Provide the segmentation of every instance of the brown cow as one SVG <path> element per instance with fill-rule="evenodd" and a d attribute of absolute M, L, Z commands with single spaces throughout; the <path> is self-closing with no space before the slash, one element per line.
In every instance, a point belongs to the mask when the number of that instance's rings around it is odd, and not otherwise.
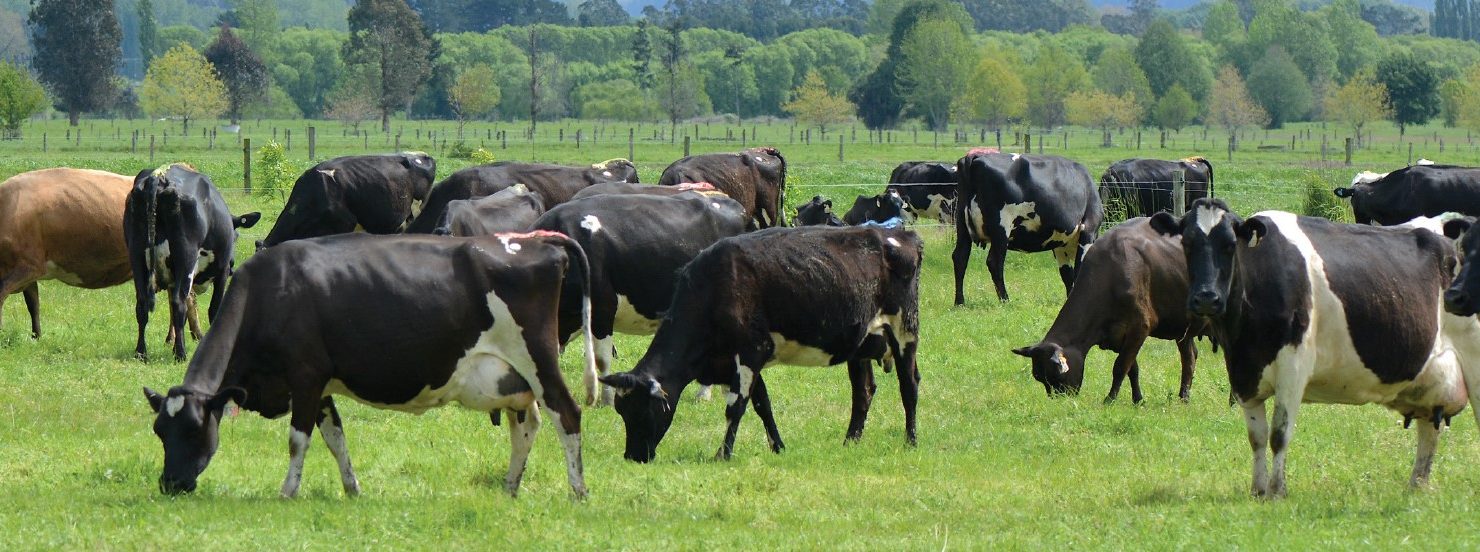
<path fill-rule="evenodd" d="M 707 182 L 741 204 L 753 220 L 746 229 L 759 229 L 787 225 L 781 207 L 785 202 L 786 161 L 775 147 L 758 147 L 735 153 L 718 153 L 689 156 L 674 162 L 663 171 L 658 184 L 668 186 L 690 183 Z"/>
<path fill-rule="evenodd" d="M 127 176 L 96 170 L 56 168 L 22 173 L 0 183 L 0 308 L 9 295 L 22 291 L 31 318 L 33 337 L 40 337 L 38 280 L 55 279 L 70 285 L 91 289 L 109 287 L 130 281 L 132 275 L 122 229 L 124 209 L 133 179 Z"/>

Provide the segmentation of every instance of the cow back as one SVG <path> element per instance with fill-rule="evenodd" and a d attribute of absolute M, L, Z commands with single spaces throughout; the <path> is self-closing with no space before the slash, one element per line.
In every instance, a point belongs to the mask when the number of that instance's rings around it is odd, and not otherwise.
<path fill-rule="evenodd" d="M 0 274 L 9 273 L 16 265 L 39 266 L 54 265 L 59 272 L 47 276 L 58 278 L 69 284 L 87 288 L 107 287 L 127 282 L 131 275 L 123 232 L 124 209 L 133 181 L 127 176 L 96 170 L 56 168 L 22 173 L 0 183 Z"/>

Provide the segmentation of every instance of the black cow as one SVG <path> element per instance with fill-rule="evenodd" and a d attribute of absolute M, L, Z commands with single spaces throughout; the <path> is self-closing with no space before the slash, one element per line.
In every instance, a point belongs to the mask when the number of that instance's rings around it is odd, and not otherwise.
<path fill-rule="evenodd" d="M 1184 205 L 1189 205 L 1196 199 L 1210 196 L 1213 191 L 1213 170 L 1209 161 L 1202 157 L 1189 157 L 1178 161 L 1138 158 L 1126 159 L 1113 163 L 1103 174 L 1100 180 L 1100 191 L 1105 202 L 1116 201 L 1124 206 L 1127 218 L 1150 215 L 1160 211 L 1171 211 L 1174 206 L 1172 194 L 1174 171 L 1184 171 Z"/>
<path fill-rule="evenodd" d="M 797 207 L 797 212 L 794 222 L 796 226 L 844 226 L 843 222 L 838 218 L 832 210 L 832 201 L 821 196 L 814 196 L 810 201 Z"/>
<path fill-rule="evenodd" d="M 331 395 L 343 395 L 375 407 L 418 413 L 456 401 L 470 409 L 487 412 L 496 426 L 500 410 L 509 413 L 512 448 L 505 489 L 515 494 L 540 420 L 536 404 L 552 418 L 560 433 L 570 485 L 577 496 L 585 496 L 580 445 L 580 409 L 563 382 L 558 361 L 557 310 L 564 277 L 585 283 L 586 262 L 577 244 L 564 236 L 533 232 L 468 238 L 346 235 L 295 241 L 257 253 L 241 267 L 227 292 L 221 317 L 197 349 L 181 384 L 162 395 L 145 388 L 165 454 L 160 490 L 169 494 L 192 491 L 217 448 L 219 420 L 228 401 L 272 419 L 290 413 L 289 469 L 280 494 L 291 498 L 299 489 L 304 459 L 315 424 L 338 462 L 346 495 L 357 495 L 360 489 L 349 458 L 342 425 Z M 589 345 L 585 353 L 589 371 L 594 359 Z"/>
<path fill-rule="evenodd" d="M 576 193 L 571 199 L 583 199 L 591 196 L 621 194 L 640 194 L 666 196 L 672 196 L 688 192 L 710 192 L 724 194 L 708 183 L 701 182 L 680 184 L 675 186 L 646 185 L 638 183 L 616 182 L 604 182 L 589 186 Z"/>
<path fill-rule="evenodd" d="M 1159 232 L 1180 237 L 1190 278 L 1187 308 L 1193 316 L 1209 319 L 1215 339 L 1225 347 L 1225 361 L 1232 391 L 1241 405 L 1253 454 L 1253 494 L 1266 497 L 1284 496 L 1286 456 L 1301 403 L 1381 404 L 1402 414 L 1406 423 L 1420 418 L 1416 459 L 1410 483 L 1419 487 L 1427 482 L 1442 424 L 1466 407 L 1467 383 L 1480 367 L 1480 325 L 1472 318 L 1446 314 L 1439 298 L 1454 271 L 1454 248 L 1432 228 L 1383 228 L 1333 223 L 1324 219 L 1268 210 L 1242 220 L 1220 200 L 1198 199 L 1180 220 L 1165 212 L 1156 214 L 1150 223 Z M 1267 423 L 1265 401 L 1274 397 L 1273 428 Z M 1273 450 L 1273 474 L 1266 473 L 1265 448 Z"/>
<path fill-rule="evenodd" d="M 902 220 L 905 215 L 905 203 L 902 197 L 892 189 L 890 191 L 872 196 L 857 196 L 852 206 L 844 215 L 842 221 L 848 225 L 859 225 L 868 222 L 882 223 L 897 218 Z"/>
<path fill-rule="evenodd" d="M 776 427 L 761 369 L 775 363 L 826 367 L 847 361 L 852 385 L 852 413 L 846 440 L 860 439 L 874 391 L 872 360 L 898 370 L 908 443 L 914 444 L 918 374 L 915 359 L 918 342 L 918 283 L 923 244 L 919 237 L 906 229 L 810 227 L 769 229 L 722 240 L 700 253 L 679 275 L 672 303 L 651 345 L 634 370 L 601 378 L 618 390 L 615 406 L 626 427 L 625 458 L 640 462 L 650 461 L 672 421 L 683 392 L 690 382 L 729 385 L 726 413 L 728 426 L 718 457 L 730 458 L 738 425 L 752 395 L 773 451 L 780 452 L 784 446 Z"/>
<path fill-rule="evenodd" d="M 658 184 L 670 186 L 686 183 L 707 182 L 742 204 L 753 220 L 751 229 L 787 225 L 784 218 L 786 161 L 775 147 L 760 147 L 748 149 L 738 153 L 720 153 L 689 156 L 674 162 L 663 171 Z"/>
<path fill-rule="evenodd" d="M 1060 276 L 1067 291 L 1072 288 L 1076 268 L 1085 251 L 1094 240 L 1103 217 L 1100 201 L 1087 171 L 1082 165 L 1061 157 L 973 152 L 958 161 L 959 188 L 956 209 L 956 244 L 952 255 L 955 279 L 955 305 L 964 304 L 963 281 L 973 246 L 989 246 L 987 263 L 999 300 L 1009 300 L 1002 274 L 1008 249 L 1026 252 L 1052 251 L 1059 265 Z"/>
<path fill-rule="evenodd" d="M 260 218 L 260 213 L 254 212 L 237 217 L 231 215 L 224 199 L 209 178 L 182 162 L 139 172 L 125 205 L 123 226 L 136 292 L 136 316 L 138 328 L 136 357 L 147 360 L 145 331 L 158 289 L 168 289 L 170 320 L 167 342 L 172 343 L 176 361 L 185 360 L 183 330 L 188 315 L 192 334 L 199 340 L 201 334 L 195 311 L 195 297 L 209 282 L 213 289 L 207 320 L 214 322 L 221 306 L 221 298 L 232 272 L 237 228 L 251 228 Z"/>
<path fill-rule="evenodd" d="M 1446 212 L 1454 212 L 1480 217 L 1480 168 L 1425 164 L 1418 164 L 1384 174 L 1363 171 L 1355 176 L 1350 187 L 1334 189 L 1337 197 L 1350 198 L 1355 221 L 1361 224 L 1373 223 L 1386 226 L 1400 224 L 1420 216 L 1433 217 Z"/>
<path fill-rule="evenodd" d="M 1117 353 L 1107 403 L 1116 399 L 1123 380 L 1129 375 L 1133 400 L 1138 403 L 1144 399 L 1139 380 L 1138 352 L 1148 337 L 1176 341 L 1181 361 L 1180 399 L 1188 401 L 1196 360 L 1195 336 L 1205 333 L 1205 324 L 1190 317 L 1186 308 L 1188 278 L 1180 241 L 1157 233 L 1143 217 L 1132 219 L 1106 232 L 1085 255 L 1073 288 L 1045 337 L 1035 345 L 1014 349 L 1014 353 L 1031 359 L 1032 375 L 1051 394 L 1059 392 L 1078 393 L 1083 380 L 1086 354 L 1095 346 Z"/>
<path fill-rule="evenodd" d="M 905 211 L 910 221 L 917 221 L 920 217 L 933 218 L 945 224 L 954 224 L 954 201 L 957 190 L 957 167 L 949 163 L 922 161 L 907 161 L 897 166 L 891 173 L 886 191 L 896 191 L 905 202 Z"/>
<path fill-rule="evenodd" d="M 520 183 L 489 196 L 474 200 L 454 200 L 449 202 L 434 234 L 467 237 L 521 231 L 530 227 L 545 211 L 541 197 Z"/>
<path fill-rule="evenodd" d="M 584 167 L 535 163 L 501 162 L 470 167 L 457 171 L 432 187 L 422 212 L 407 229 L 407 233 L 432 233 L 450 201 L 461 199 L 475 199 L 488 196 L 515 184 L 523 184 L 540 195 L 546 210 L 567 201 L 584 188 L 603 182 L 624 182 L 635 183 L 639 181 L 635 167 L 629 160 L 614 159 Z"/>
<path fill-rule="evenodd" d="M 344 233 L 360 230 L 373 234 L 391 234 L 401 232 L 416 214 L 417 206 L 425 200 L 435 176 L 436 166 L 433 158 L 421 152 L 406 152 L 401 154 L 350 156 L 337 158 L 322 162 L 307 170 L 297 179 L 282 212 L 265 240 L 258 243 L 258 247 L 270 247 L 290 240 Z"/>
<path fill-rule="evenodd" d="M 596 366 L 602 377 L 610 373 L 613 357 L 613 332 L 634 335 L 652 335 L 672 300 L 678 271 L 704 249 L 720 239 L 743 233 L 748 218 L 741 204 L 719 193 L 704 194 L 695 192 L 669 196 L 638 194 L 610 195 L 573 200 L 553 208 L 532 225 L 535 229 L 565 233 L 580 243 L 590 262 L 592 332 L 596 339 Z M 580 309 L 573 299 L 578 289 L 567 284 L 561 310 L 561 342 L 565 344 L 580 326 Z M 611 391 L 608 387 L 599 399 L 602 404 L 611 403 Z"/>

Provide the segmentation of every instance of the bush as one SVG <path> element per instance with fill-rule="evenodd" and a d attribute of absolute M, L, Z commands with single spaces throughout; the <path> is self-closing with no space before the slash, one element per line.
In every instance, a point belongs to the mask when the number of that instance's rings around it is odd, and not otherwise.
<path fill-rule="evenodd" d="M 1335 185 L 1314 172 L 1307 172 L 1302 179 L 1305 193 L 1302 210 L 1303 215 L 1320 217 L 1337 222 L 1352 222 L 1353 218 L 1344 202 L 1337 198 L 1332 191 Z"/>
<path fill-rule="evenodd" d="M 275 195 L 281 199 L 290 189 L 301 171 L 287 160 L 286 151 L 283 145 L 272 141 L 257 149 L 257 158 L 253 185 L 255 192 L 259 195 Z"/>
<path fill-rule="evenodd" d="M 480 164 L 492 163 L 494 160 L 494 155 L 488 150 L 481 147 L 473 148 L 463 141 L 459 141 L 454 144 L 448 149 L 447 156 L 451 158 L 460 159 L 468 159 Z"/>
<path fill-rule="evenodd" d="M 494 155 L 491 151 L 481 147 L 479 147 L 471 152 L 469 159 L 477 164 L 488 164 L 492 163 L 496 160 Z"/>

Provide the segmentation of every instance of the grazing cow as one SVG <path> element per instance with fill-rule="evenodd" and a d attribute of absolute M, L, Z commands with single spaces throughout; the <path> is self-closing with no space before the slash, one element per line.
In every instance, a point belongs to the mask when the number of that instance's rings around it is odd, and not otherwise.
<path fill-rule="evenodd" d="M 81 169 L 56 168 L 21 173 L 0 183 L 0 307 L 11 294 L 22 293 L 30 316 L 32 337 L 40 337 L 38 280 L 55 279 L 72 286 L 95 289 L 122 284 L 130 279 L 131 271 L 122 229 L 124 208 L 131 186 L 130 177 L 107 172 Z"/>
<path fill-rule="evenodd" d="M 921 217 L 932 218 L 946 224 L 954 224 L 954 209 L 953 205 L 957 189 L 957 166 L 948 163 L 919 161 L 909 161 L 900 164 L 892 171 L 886 192 L 895 191 L 901 196 L 905 204 L 905 211 L 910 221 L 914 222 Z"/>
<path fill-rule="evenodd" d="M 522 231 L 530 227 L 545 211 L 541 197 L 520 183 L 489 196 L 474 200 L 454 200 L 448 203 L 442 218 L 433 234 L 464 237 L 488 235 L 497 233 Z"/>
<path fill-rule="evenodd" d="M 555 422 L 564 449 L 568 479 L 576 496 L 585 496 L 580 445 L 580 409 L 564 384 L 558 363 L 557 312 L 563 277 L 586 282 L 585 257 L 571 239 L 547 232 L 467 238 L 347 235 L 295 241 L 260 252 L 242 265 L 226 294 L 222 314 L 193 356 L 182 383 L 162 395 L 146 388 L 144 392 L 155 415 L 154 428 L 166 451 L 159 486 L 163 493 L 191 492 L 217 449 L 219 420 L 228 401 L 272 419 L 290 413 L 289 468 L 280 494 L 292 498 L 299 489 L 305 456 L 315 424 L 337 461 L 346 495 L 360 492 L 332 395 L 342 395 L 374 407 L 418 413 L 453 402 L 484 413 L 498 426 L 500 410 L 509 414 L 512 447 L 505 489 L 515 495 L 540 418 L 536 404 Z M 589 345 L 586 351 L 587 371 L 594 360 Z"/>
<path fill-rule="evenodd" d="M 1447 165 L 1418 164 L 1382 174 L 1364 171 L 1354 177 L 1350 187 L 1334 189 L 1335 195 L 1342 198 L 1350 198 L 1355 221 L 1361 224 L 1397 225 L 1419 216 L 1432 217 L 1447 212 L 1454 212 L 1480 217 L 1480 168 L 1463 167 Z"/>
<path fill-rule="evenodd" d="M 1117 200 L 1125 209 L 1126 217 L 1147 216 L 1160 211 L 1170 211 L 1174 208 L 1173 191 L 1174 171 L 1184 171 L 1184 205 L 1188 205 L 1196 199 L 1210 196 L 1213 191 L 1213 169 L 1208 159 L 1194 156 L 1175 161 L 1139 158 L 1126 159 L 1113 163 L 1103 174 L 1100 180 L 1100 192 L 1104 201 Z"/>
<path fill-rule="evenodd" d="M 868 222 L 883 223 L 892 219 L 902 219 L 905 215 L 905 202 L 898 193 L 891 189 L 887 192 L 871 196 L 857 196 L 852 206 L 843 216 L 843 222 L 848 225 L 859 225 Z"/>
<path fill-rule="evenodd" d="M 677 273 L 702 250 L 720 239 L 743 233 L 748 218 L 741 204 L 721 194 L 686 193 L 673 196 L 638 194 L 611 195 L 574 200 L 555 207 L 534 222 L 533 229 L 564 233 L 579 242 L 589 258 L 592 332 L 595 337 L 596 367 L 602 376 L 609 374 L 613 359 L 612 335 L 616 332 L 632 335 L 652 335 L 673 298 Z M 580 310 L 574 298 L 577 288 L 568 284 L 562 301 L 560 329 L 561 343 L 566 343 L 580 326 Z M 611 404 L 611 388 L 604 389 L 599 403 Z"/>
<path fill-rule="evenodd" d="M 254 212 L 238 217 L 232 217 L 224 199 L 209 178 L 182 162 L 140 172 L 136 177 L 125 208 L 123 231 L 129 254 L 136 294 L 136 316 L 138 327 L 136 357 L 147 360 L 145 332 L 158 290 L 167 290 L 170 316 L 169 338 L 177 361 L 185 360 L 183 329 L 188 316 L 192 333 L 198 340 L 201 334 L 195 311 L 195 297 L 209 283 L 213 289 L 207 320 L 214 322 L 221 306 L 221 298 L 232 272 L 237 228 L 251 228 L 260 218 L 260 213 Z"/>
<path fill-rule="evenodd" d="M 584 167 L 534 163 L 501 162 L 465 168 L 452 174 L 432 188 L 422 212 L 407 229 L 407 233 L 432 233 L 450 201 L 461 199 L 475 199 L 488 196 L 520 182 L 540 195 L 545 208 L 550 209 L 573 198 L 576 193 L 592 185 L 605 182 L 639 182 L 635 166 L 626 159 L 614 159 Z"/>
<path fill-rule="evenodd" d="M 708 183 L 701 182 L 685 183 L 674 186 L 645 185 L 637 183 L 619 182 L 604 182 L 589 186 L 576 193 L 571 199 L 581 199 L 598 195 L 629 194 L 641 194 L 667 196 L 671 196 L 693 191 L 698 192 L 708 192 L 724 194 Z"/>
<path fill-rule="evenodd" d="M 832 201 L 821 196 L 814 196 L 810 201 L 797 207 L 797 213 L 794 222 L 796 226 L 844 226 L 843 222 L 832 212 Z"/>
<path fill-rule="evenodd" d="M 433 158 L 421 152 L 406 152 L 398 154 L 338 157 L 318 164 L 306 171 L 297 179 L 282 212 L 266 238 L 257 247 L 270 247 L 289 240 L 345 233 L 360 230 L 373 234 L 391 234 L 403 231 L 426 198 L 437 168 Z"/>
<path fill-rule="evenodd" d="M 1286 493 L 1285 461 L 1301 403 L 1381 404 L 1405 416 L 1405 424 L 1419 418 L 1417 455 L 1410 483 L 1419 487 L 1427 482 L 1442 424 L 1466 407 L 1468 382 L 1480 384 L 1472 375 L 1480 375 L 1480 329 L 1475 320 L 1445 313 L 1439 297 L 1453 274 L 1455 257 L 1452 246 L 1441 236 L 1422 228 L 1381 228 L 1333 223 L 1323 219 L 1269 210 L 1241 220 L 1221 200 L 1198 199 L 1180 220 L 1165 212 L 1155 214 L 1150 223 L 1159 232 L 1180 237 L 1190 280 L 1187 307 L 1193 316 L 1208 319 L 1215 339 L 1225 347 L 1225 361 L 1232 391 L 1242 406 L 1253 455 L 1253 494 L 1278 498 Z M 1274 397 L 1273 428 L 1266 420 L 1265 401 Z M 1266 470 L 1266 447 L 1274 452 L 1272 474 Z"/>
<path fill-rule="evenodd" d="M 1072 288 L 1076 268 L 1085 251 L 1094 240 L 1103 217 L 1100 201 L 1087 171 L 1082 165 L 1061 157 L 974 151 L 958 161 L 959 186 L 956 223 L 956 244 L 952 255 L 955 279 L 955 305 L 964 304 L 963 282 L 973 245 L 989 247 L 987 263 L 999 300 L 1009 300 L 1002 274 L 1008 249 L 1025 252 L 1052 251 L 1058 263 L 1061 279 L 1067 291 Z"/>
<path fill-rule="evenodd" d="M 661 175 L 658 184 L 669 186 L 695 182 L 707 182 L 742 204 L 753 220 L 750 229 L 787 225 L 784 219 L 786 161 L 775 147 L 760 147 L 748 149 L 738 153 L 717 153 L 685 157 L 669 165 Z"/>
<path fill-rule="evenodd" d="M 618 389 L 615 406 L 626 426 L 625 458 L 648 463 L 670 425 L 684 389 L 691 382 L 728 385 L 726 416 L 728 425 L 718 458 L 730 458 L 738 425 L 752 395 L 774 453 L 784 449 L 760 370 L 774 363 L 827 367 L 847 361 L 852 390 L 852 414 L 845 439 L 859 440 L 875 389 L 871 362 L 879 361 L 898 372 L 905 417 L 906 440 L 912 445 L 916 442 L 915 409 L 919 376 L 915 362 L 918 339 L 918 281 L 923 248 L 921 239 L 909 230 L 868 227 L 835 228 L 810 226 L 798 228 L 775 228 L 725 239 L 704 250 L 680 273 L 671 304 L 649 349 L 632 371 L 610 375 L 601 380 Z"/>
<path fill-rule="evenodd" d="M 1050 395 L 1061 392 L 1078 393 L 1083 380 L 1086 354 L 1094 346 L 1117 353 L 1112 384 L 1105 403 L 1116 399 L 1123 380 L 1129 375 L 1133 400 L 1138 403 L 1144 399 L 1139 380 L 1138 352 L 1148 337 L 1176 341 L 1181 361 L 1180 400 L 1188 401 L 1196 360 L 1195 336 L 1205 333 L 1205 323 L 1191 319 L 1186 308 L 1188 277 L 1180 241 L 1160 234 L 1143 217 L 1132 219 L 1106 232 L 1085 255 L 1073 289 L 1045 337 L 1036 344 L 1012 351 L 1031 360 L 1032 374 Z"/>

